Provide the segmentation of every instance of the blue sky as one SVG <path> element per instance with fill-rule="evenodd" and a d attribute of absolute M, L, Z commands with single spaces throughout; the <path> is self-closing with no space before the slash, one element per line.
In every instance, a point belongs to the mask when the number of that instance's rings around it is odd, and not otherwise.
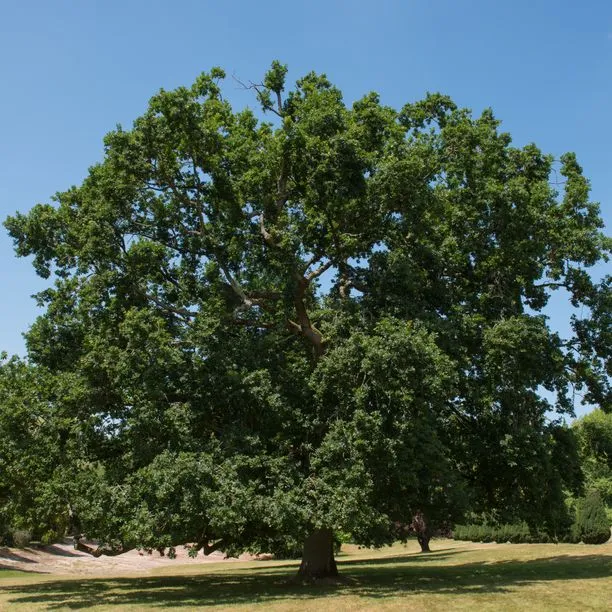
<path fill-rule="evenodd" d="M 427 91 L 442 91 L 477 112 L 490 105 L 519 146 L 532 141 L 556 156 L 568 150 L 575 151 L 592 183 L 592 198 L 600 202 L 609 234 L 612 223 L 612 1 L 485 0 L 271 1 L 241 1 L 69 0 L 0 2 L 0 62 L 2 82 L 0 97 L 0 217 L 29 208 L 85 178 L 88 166 L 101 159 L 103 135 L 118 123 L 129 126 L 156 90 L 191 83 L 199 72 L 217 64 L 244 80 L 259 80 L 273 58 L 289 64 L 292 81 L 310 70 L 324 72 L 342 89 L 348 102 L 371 90 L 378 91 L 385 103 L 398 106 L 421 97 Z M 11 242 L 2 228 L 0 235 L 2 298 L 0 302 L 0 350 L 24 354 L 22 334 L 38 313 L 30 295 L 44 286 L 27 261 L 14 258 Z M 242 91 L 230 80 L 226 90 L 235 106 L 255 105 L 251 93 Z M 561 329 L 569 311 L 557 300 L 549 314 Z"/>

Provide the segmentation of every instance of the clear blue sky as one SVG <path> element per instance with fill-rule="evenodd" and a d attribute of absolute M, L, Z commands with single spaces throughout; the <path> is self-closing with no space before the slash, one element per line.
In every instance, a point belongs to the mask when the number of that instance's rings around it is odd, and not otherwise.
<path fill-rule="evenodd" d="M 128 126 L 145 109 L 148 99 L 158 89 L 191 83 L 198 73 L 216 64 L 245 80 L 259 80 L 273 58 L 289 64 L 291 80 L 311 70 L 327 73 L 350 101 L 371 90 L 379 91 L 385 103 L 398 106 L 421 97 L 427 91 L 442 91 L 477 112 L 490 105 L 519 145 L 535 141 L 543 150 L 558 155 L 568 150 L 575 151 L 592 182 L 593 199 L 600 201 L 609 234 L 612 223 L 612 5 L 609 0 L 505 0 L 400 0 L 220 1 L 90 0 L 18 1 L 0 0 L 0 217 L 29 208 L 85 178 L 88 166 L 101 159 L 103 135 L 118 123 Z M 0 300 L 0 350 L 24 354 L 22 334 L 38 313 L 30 295 L 44 286 L 27 261 L 14 258 L 11 242 L 2 228 L 0 242 L 2 296 Z M 228 82 L 229 97 L 236 106 L 255 105 L 251 95 Z M 560 328 L 568 311 L 556 301 L 551 313 Z"/>

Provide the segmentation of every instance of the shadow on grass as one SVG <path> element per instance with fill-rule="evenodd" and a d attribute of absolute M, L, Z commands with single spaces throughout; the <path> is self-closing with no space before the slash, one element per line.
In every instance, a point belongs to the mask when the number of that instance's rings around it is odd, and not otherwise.
<path fill-rule="evenodd" d="M 612 557 L 601 555 L 579 556 L 565 555 L 524 561 L 483 562 L 436 566 L 422 563 L 421 555 L 358 561 L 352 560 L 338 563 L 342 572 L 349 582 L 335 585 L 323 584 L 308 586 L 300 586 L 286 583 L 296 567 L 274 566 L 195 575 L 104 579 L 94 578 L 45 581 L 32 584 L 4 586 L 0 590 L 9 594 L 9 602 L 13 604 L 43 605 L 48 609 L 76 609 L 96 604 L 117 608 L 130 605 L 146 607 L 202 607 L 215 605 L 252 604 L 260 602 L 292 601 L 341 595 L 349 595 L 367 598 L 378 598 L 407 595 L 411 593 L 445 593 L 455 595 L 503 592 L 510 587 L 542 581 L 606 578 L 612 576 Z"/>
<path fill-rule="evenodd" d="M 339 564 L 345 567 L 350 567 L 356 565 L 380 565 L 404 563 L 415 563 L 436 562 L 450 558 L 456 555 L 463 554 L 465 551 L 453 548 L 440 549 L 426 553 L 408 553 L 371 559 L 342 559 L 341 557 L 337 559 Z"/>

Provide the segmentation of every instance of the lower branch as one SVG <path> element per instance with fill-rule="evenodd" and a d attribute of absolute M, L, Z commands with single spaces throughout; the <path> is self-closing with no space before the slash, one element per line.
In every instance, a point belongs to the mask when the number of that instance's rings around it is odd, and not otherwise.
<path fill-rule="evenodd" d="M 190 546 L 190 555 L 196 555 L 201 549 L 206 556 L 224 547 L 225 543 L 221 538 L 215 542 L 209 543 L 209 539 L 204 539 Z"/>
<path fill-rule="evenodd" d="M 74 548 L 75 550 L 89 554 L 97 558 L 103 555 L 106 556 L 116 556 L 128 551 L 123 546 L 117 547 L 110 547 L 106 545 L 103 545 L 95 547 L 90 546 L 81 542 L 81 537 L 75 535 L 74 540 Z"/>

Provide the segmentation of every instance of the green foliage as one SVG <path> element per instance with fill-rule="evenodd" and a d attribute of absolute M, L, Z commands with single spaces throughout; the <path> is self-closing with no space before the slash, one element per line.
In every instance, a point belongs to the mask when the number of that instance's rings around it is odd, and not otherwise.
<path fill-rule="evenodd" d="M 11 537 L 12 543 L 15 547 L 20 548 L 26 548 L 30 543 L 32 539 L 32 535 L 30 531 L 21 529 L 16 529 L 11 533 Z"/>
<path fill-rule="evenodd" d="M 37 272 L 54 283 L 36 297 L 44 311 L 27 334 L 29 362 L 8 361 L 0 379 L 0 505 L 10 524 L 58 534 L 72 523 L 111 546 L 169 547 L 192 541 L 196 550 L 255 551 L 291 549 L 315 528 L 339 530 L 361 543 L 376 545 L 404 536 L 416 512 L 433 528 L 456 522 L 467 507 L 500 523 L 542 523 L 553 533 L 566 523 L 563 489 L 580 488 L 571 439 L 545 419 L 546 411 L 571 412 L 569 385 L 582 387 L 608 409 L 609 280 L 594 284 L 586 269 L 607 257 L 609 246 L 596 205 L 588 200 L 588 183 L 573 155 L 564 155 L 558 170 L 567 179 L 560 194 L 550 185 L 556 162 L 533 145 L 515 148 L 490 109 L 477 118 L 439 93 L 393 110 L 371 92 L 349 107 L 327 76 L 309 73 L 288 89 L 286 67 L 276 61 L 254 91 L 271 122 L 261 122 L 251 110 L 235 111 L 222 94 L 223 70 L 202 74 L 192 86 L 157 93 L 130 130 L 119 127 L 106 137 L 104 161 L 92 167 L 83 183 L 5 221 L 19 256 L 31 256 Z M 573 323 L 573 337 L 565 340 L 551 331 L 542 312 L 553 290 L 561 287 L 592 316 Z M 557 394 L 555 407 L 537 395 L 540 386 Z"/>
<path fill-rule="evenodd" d="M 572 427 L 578 440 L 582 468 L 585 476 L 585 488 L 589 491 L 597 491 L 606 509 L 608 519 L 612 524 L 612 413 L 606 413 L 600 409 L 596 409 L 575 421 Z"/>
<path fill-rule="evenodd" d="M 604 505 L 598 493 L 594 490 L 584 498 L 577 500 L 575 521 L 572 530 L 572 534 L 576 540 L 582 541 L 587 544 L 601 544 L 606 542 L 611 538 L 610 522 L 606 514 Z"/>
<path fill-rule="evenodd" d="M 65 384 L 71 384 L 68 380 L 53 377 L 42 368 L 35 368 L 16 358 L 0 360 L 0 524 L 7 540 L 17 531 L 27 531 L 36 540 L 54 538 L 63 535 L 69 525 L 70 476 L 75 468 L 70 459 L 73 443 L 70 439 L 70 424 L 57 409 L 59 402 L 69 399 Z"/>
<path fill-rule="evenodd" d="M 453 539 L 460 540 L 489 543 L 490 542 L 519 544 L 526 543 L 549 543 L 557 540 L 555 537 L 550 535 L 544 531 L 531 529 L 527 523 L 523 522 L 521 523 L 494 525 L 489 525 L 485 524 L 481 525 L 474 524 L 470 525 L 456 525 L 453 530 Z"/>

